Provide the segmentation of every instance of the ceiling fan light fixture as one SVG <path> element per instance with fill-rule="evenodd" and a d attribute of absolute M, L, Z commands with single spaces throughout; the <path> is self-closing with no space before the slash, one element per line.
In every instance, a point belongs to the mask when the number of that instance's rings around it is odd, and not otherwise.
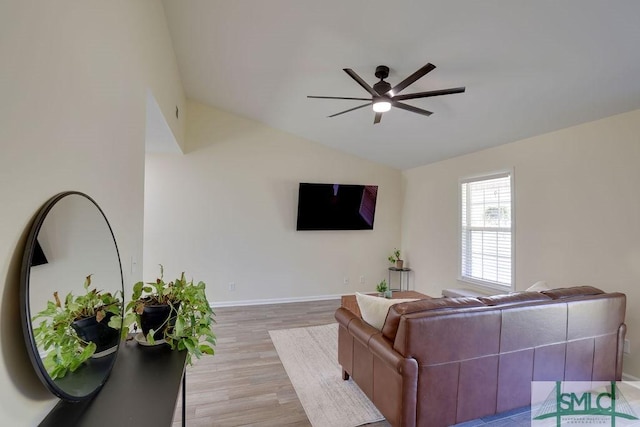
<path fill-rule="evenodd" d="M 375 113 L 374 121 L 374 125 L 380 123 L 383 113 L 388 112 L 392 107 L 429 117 L 433 112 L 407 104 L 400 101 L 461 93 L 465 92 L 465 88 L 461 87 L 435 90 L 405 94 L 400 94 L 403 90 L 436 68 L 434 64 L 428 63 L 393 87 L 384 80 L 389 74 L 389 67 L 381 65 L 376 68 L 375 76 L 381 80 L 371 86 L 359 76 L 356 72 L 349 68 L 342 69 L 371 96 L 370 98 L 360 97 L 308 96 L 308 98 L 367 101 L 367 103 L 327 116 L 334 117 L 356 110 L 364 108 L 370 105 Z"/>
<path fill-rule="evenodd" d="M 373 111 L 379 113 L 388 112 L 391 108 L 391 104 L 388 100 L 382 99 L 378 99 L 380 100 L 376 100 L 373 104 Z"/>

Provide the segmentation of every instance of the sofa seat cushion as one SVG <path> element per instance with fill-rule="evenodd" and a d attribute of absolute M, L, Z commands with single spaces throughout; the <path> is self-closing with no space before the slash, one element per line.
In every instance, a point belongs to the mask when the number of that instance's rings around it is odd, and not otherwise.
<path fill-rule="evenodd" d="M 363 320 L 378 330 L 382 330 L 389 308 L 393 305 L 405 302 L 415 301 L 415 299 L 389 299 L 372 296 L 356 292 L 356 298 Z"/>

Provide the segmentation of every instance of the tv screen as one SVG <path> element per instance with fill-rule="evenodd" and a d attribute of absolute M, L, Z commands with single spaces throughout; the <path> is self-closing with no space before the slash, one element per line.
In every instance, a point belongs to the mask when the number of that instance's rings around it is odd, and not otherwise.
<path fill-rule="evenodd" d="M 378 185 L 354 185 L 332 184 L 300 183 L 299 188 L 297 230 L 373 230 Z"/>

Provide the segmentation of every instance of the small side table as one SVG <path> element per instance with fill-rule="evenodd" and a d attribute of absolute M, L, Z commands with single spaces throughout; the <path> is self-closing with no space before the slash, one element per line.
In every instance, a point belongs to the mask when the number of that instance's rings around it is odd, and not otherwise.
<path fill-rule="evenodd" d="M 401 268 L 401 269 L 394 267 L 388 267 L 389 273 L 389 289 L 393 291 L 409 291 L 409 274 L 412 270 L 409 268 Z M 392 285 L 392 272 L 399 272 L 399 287 L 395 289 Z M 404 288 L 403 286 L 404 283 Z"/>

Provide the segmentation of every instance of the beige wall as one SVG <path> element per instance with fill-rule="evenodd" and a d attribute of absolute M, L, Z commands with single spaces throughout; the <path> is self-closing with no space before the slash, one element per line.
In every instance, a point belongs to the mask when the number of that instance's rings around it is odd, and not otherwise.
<path fill-rule="evenodd" d="M 458 281 L 458 180 L 463 177 L 514 167 L 515 187 L 515 282 L 517 290 L 524 290 L 538 280 L 545 280 L 552 288 L 580 284 L 592 285 L 608 291 L 621 291 L 628 295 L 627 323 L 632 355 L 625 357 L 624 372 L 640 378 L 640 314 L 634 309 L 640 302 L 640 110 L 630 112 L 476 153 L 405 171 L 406 190 L 403 214 L 402 245 L 414 270 L 417 288 L 429 294 L 438 295 L 443 288 L 462 287 L 466 284 Z"/>
<path fill-rule="evenodd" d="M 341 294 L 361 290 L 374 290 L 376 283 L 387 276 L 387 254 L 400 242 L 401 180 L 400 171 L 359 159 L 216 109 L 190 102 L 188 106 L 187 150 L 185 155 L 151 154 L 147 156 L 145 196 L 144 278 L 149 281 L 158 275 L 158 264 L 163 264 L 168 279 L 185 270 L 191 277 L 207 282 L 209 299 L 215 304 L 228 301 L 283 300 Z M 297 194 L 299 182 L 314 182 L 380 185 L 374 231 L 296 231 Z M 236 291 L 229 291 L 229 282 L 235 283 Z M 343 285 L 344 276 L 349 278 L 349 285 Z M 360 275 L 365 276 L 365 284 L 360 283 Z"/>
<path fill-rule="evenodd" d="M 20 264 L 26 231 L 34 214 L 49 197 L 64 190 L 78 190 L 91 195 L 103 209 L 111 224 L 118 243 L 127 286 L 141 277 L 141 269 L 131 271 L 130 258 L 142 260 L 144 152 L 146 91 L 151 90 L 180 142 L 184 124 L 172 119 L 176 105 L 185 104 L 161 3 L 155 0 L 90 1 L 86 2 L 10 0 L 0 4 L 0 175 L 0 364 L 0 415 L 4 426 L 35 426 L 56 402 L 36 377 L 25 350 L 18 304 Z"/>
<path fill-rule="evenodd" d="M 160 1 L 151 0 L 91 2 L 10 0 L 0 5 L 0 252 L 0 413 L 4 425 L 29 426 L 38 423 L 56 402 L 35 377 L 24 348 L 18 308 L 19 271 L 26 230 L 35 212 L 52 194 L 71 189 L 87 192 L 98 202 L 111 222 L 120 250 L 127 289 L 143 272 L 131 268 L 131 259 L 142 260 L 145 98 L 150 89 L 185 155 L 153 155 L 148 158 L 145 234 L 144 278 L 155 278 L 158 263 L 164 263 L 170 276 L 184 270 L 209 284 L 209 295 L 213 302 L 266 299 L 303 298 L 372 289 L 375 283 L 386 276 L 386 256 L 400 241 L 401 205 L 401 172 L 346 155 L 221 111 L 195 104 L 186 105 Z M 436 295 L 443 287 L 457 286 L 457 185 L 459 177 L 514 166 L 516 191 L 516 288 L 523 289 L 536 280 L 546 280 L 553 286 L 584 283 L 627 293 L 631 309 L 640 297 L 636 287 L 640 277 L 640 200 L 637 189 L 640 178 L 640 115 L 637 111 L 405 172 L 406 188 L 402 240 L 408 263 L 414 268 L 417 288 Z M 297 184 L 302 181 L 380 184 L 376 229 L 372 232 L 295 232 Z M 626 359 L 625 372 L 640 377 L 640 320 L 632 308 L 627 314 L 633 354 Z M 228 291 L 228 282 L 236 282 L 236 292 Z M 175 106 L 181 110 L 180 119 L 175 119 Z M 548 217 L 551 205 L 556 219 Z M 187 108 L 191 117 L 185 127 Z"/>

